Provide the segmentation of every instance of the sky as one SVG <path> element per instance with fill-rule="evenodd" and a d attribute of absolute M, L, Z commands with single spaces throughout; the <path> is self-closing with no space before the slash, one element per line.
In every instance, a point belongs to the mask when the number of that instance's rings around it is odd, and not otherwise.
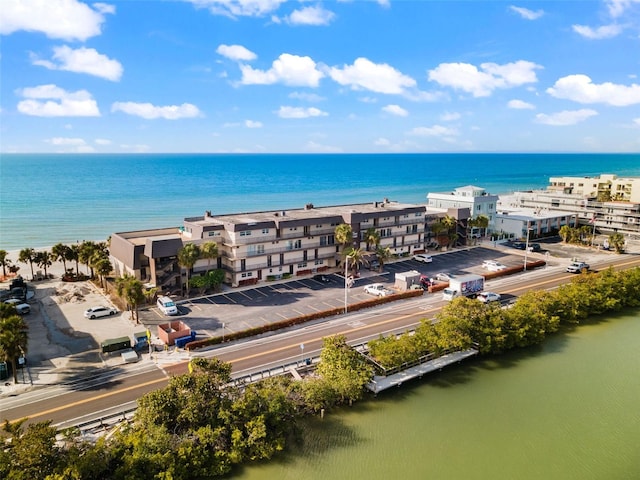
<path fill-rule="evenodd" d="M 640 0 L 482 1 L 379 0 L 325 1 L 241 0 L 128 0 L 85 2 L 78 0 L 0 0 L 0 153 L 420 153 L 443 152 L 640 152 Z"/>

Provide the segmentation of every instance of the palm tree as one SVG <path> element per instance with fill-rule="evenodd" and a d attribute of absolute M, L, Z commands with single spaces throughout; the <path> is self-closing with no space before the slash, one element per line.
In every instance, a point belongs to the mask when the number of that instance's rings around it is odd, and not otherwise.
<path fill-rule="evenodd" d="M 68 260 L 73 261 L 75 261 L 76 276 L 79 276 L 79 271 L 80 249 L 80 245 L 78 244 L 73 244 L 70 246 L 70 250 Z"/>
<path fill-rule="evenodd" d="M 95 253 L 100 247 L 96 243 L 92 241 L 84 241 L 79 245 L 78 258 L 79 261 L 84 264 L 88 267 L 91 278 L 95 277 L 94 276 L 94 272 L 91 266 L 91 259 Z"/>
<path fill-rule="evenodd" d="M 343 251 L 343 255 L 346 263 L 345 268 L 350 269 L 353 276 L 357 274 L 358 270 L 358 266 L 364 262 L 365 252 L 360 248 L 349 247 Z"/>
<path fill-rule="evenodd" d="M 561 237 L 564 243 L 567 243 L 571 235 L 571 229 L 572 228 L 567 225 L 562 225 L 559 230 L 559 234 Z"/>
<path fill-rule="evenodd" d="M 22 317 L 15 314 L 15 308 L 12 313 L 7 315 L 8 310 L 2 309 L 2 318 L 0 318 L 0 355 L 3 359 L 11 364 L 14 378 L 14 383 L 18 383 L 17 369 L 15 359 L 26 352 L 28 340 L 27 326 Z"/>
<path fill-rule="evenodd" d="M 350 224 L 343 223 L 336 226 L 335 231 L 335 240 L 343 246 L 343 250 L 350 246 L 352 246 L 353 242 L 353 232 L 352 228 Z"/>
<path fill-rule="evenodd" d="M 72 249 L 67 245 L 59 243 L 52 247 L 51 253 L 54 260 L 58 260 L 62 261 L 65 273 L 67 272 L 66 261 L 69 260 L 69 256 Z"/>
<path fill-rule="evenodd" d="M 112 266 L 110 261 L 108 257 L 101 255 L 96 258 L 92 264 L 98 274 L 100 278 L 100 283 L 102 288 L 105 289 L 106 285 L 105 276 L 112 272 Z"/>
<path fill-rule="evenodd" d="M 616 253 L 623 253 L 625 248 L 625 242 L 624 237 L 621 233 L 617 232 L 609 235 L 609 244 L 615 249 Z"/>
<path fill-rule="evenodd" d="M 29 263 L 31 268 L 32 278 L 34 277 L 33 265 L 35 256 L 35 250 L 32 248 L 25 248 L 21 250 L 20 249 L 18 260 L 23 263 Z"/>
<path fill-rule="evenodd" d="M 440 221 L 447 231 L 448 243 L 450 247 L 454 246 L 457 239 L 457 231 L 456 233 L 457 220 L 451 216 L 447 215 L 444 217 Z"/>
<path fill-rule="evenodd" d="M 217 258 L 219 254 L 218 250 L 217 243 L 212 241 L 204 242 L 200 247 L 201 258 L 209 260 L 207 267 L 209 271 L 211 260 Z"/>
<path fill-rule="evenodd" d="M 116 280 L 116 291 L 118 295 L 126 301 L 127 309 L 133 312 L 133 317 L 137 323 L 139 323 L 138 316 L 138 307 L 145 299 L 144 291 L 142 283 L 134 277 L 130 275 L 125 275 L 117 279 Z"/>
<path fill-rule="evenodd" d="M 187 269 L 186 284 L 186 295 L 189 296 L 189 281 L 190 271 L 201 256 L 200 248 L 196 245 L 192 243 L 187 243 L 183 248 L 179 250 L 177 256 L 179 265 Z"/>
<path fill-rule="evenodd" d="M 437 221 L 431 225 L 431 230 L 435 236 L 437 242 L 439 246 L 443 246 L 442 245 L 441 239 L 445 231 L 447 231 L 447 227 L 440 221 Z"/>
<path fill-rule="evenodd" d="M 376 250 L 376 254 L 379 264 L 379 272 L 383 271 L 384 264 L 393 256 L 390 248 L 388 247 L 377 246 Z"/>
<path fill-rule="evenodd" d="M 48 251 L 44 251 L 40 252 L 36 252 L 34 262 L 40 267 L 44 269 L 45 278 L 48 278 L 48 273 L 47 269 L 51 266 L 53 262 L 53 258 L 52 254 Z"/>
<path fill-rule="evenodd" d="M 11 260 L 7 258 L 8 254 L 9 253 L 5 250 L 0 250 L 0 265 L 2 265 L 3 275 L 4 277 L 8 276 L 6 274 L 6 267 L 10 266 L 11 262 Z"/>
<path fill-rule="evenodd" d="M 380 235 L 374 227 L 369 227 L 365 232 L 364 238 L 366 243 L 366 251 L 370 251 L 370 246 L 373 245 L 376 249 L 380 242 Z"/>

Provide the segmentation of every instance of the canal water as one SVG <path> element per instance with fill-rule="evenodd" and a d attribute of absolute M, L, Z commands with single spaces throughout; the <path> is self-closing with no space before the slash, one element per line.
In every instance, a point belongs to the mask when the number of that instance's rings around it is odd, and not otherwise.
<path fill-rule="evenodd" d="M 305 426 L 305 441 L 274 461 L 251 466 L 235 472 L 233 478 L 248 480 L 294 479 L 315 480 L 339 479 L 360 480 L 395 479 L 407 480 L 442 479 L 509 479 L 608 480 L 640 478 L 640 311 L 603 318 L 555 335 L 539 347 L 511 353 L 491 359 L 472 359 L 379 395 L 376 399 L 332 412 L 323 420 L 317 419 Z"/>

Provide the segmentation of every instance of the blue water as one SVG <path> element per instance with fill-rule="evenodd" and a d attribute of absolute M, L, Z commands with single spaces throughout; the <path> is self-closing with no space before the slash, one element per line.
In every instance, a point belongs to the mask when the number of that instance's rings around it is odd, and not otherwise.
<path fill-rule="evenodd" d="M 319 206 L 376 201 L 384 198 L 413 203 L 425 203 L 427 192 L 444 191 L 470 184 L 485 188 L 490 193 L 505 193 L 521 189 L 544 188 L 550 176 L 614 173 L 620 176 L 640 176 L 640 154 L 428 154 L 278 155 L 148 154 L 106 155 L 4 154 L 0 156 L 0 249 L 11 250 L 47 247 L 59 242 L 70 243 L 80 240 L 104 240 L 114 232 L 182 225 L 184 217 L 201 216 L 207 209 L 217 214 L 286 208 L 300 208 L 309 203 Z"/>

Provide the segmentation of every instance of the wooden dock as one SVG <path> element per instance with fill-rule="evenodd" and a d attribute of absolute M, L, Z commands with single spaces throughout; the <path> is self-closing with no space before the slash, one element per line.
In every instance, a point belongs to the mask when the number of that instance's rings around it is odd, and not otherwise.
<path fill-rule="evenodd" d="M 428 373 L 441 369 L 446 366 L 456 363 L 478 354 L 478 350 L 474 349 L 467 350 L 450 353 L 414 366 L 410 367 L 405 370 L 386 376 L 374 376 L 373 380 L 366 385 L 366 388 L 375 394 L 395 386 L 400 386 L 405 382 L 417 378 L 419 378 Z"/>

